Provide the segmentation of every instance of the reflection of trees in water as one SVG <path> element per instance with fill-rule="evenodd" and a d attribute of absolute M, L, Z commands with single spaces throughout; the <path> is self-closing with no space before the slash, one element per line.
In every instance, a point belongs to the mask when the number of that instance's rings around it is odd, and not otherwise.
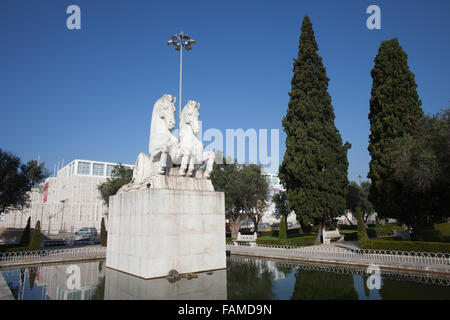
<path fill-rule="evenodd" d="M 239 261 L 228 259 L 227 285 L 228 299 L 274 299 L 276 294 L 272 293 L 274 274 L 267 266 L 265 261 L 250 259 L 246 261 L 243 259 Z"/>
<path fill-rule="evenodd" d="M 28 275 L 30 290 L 32 290 L 34 286 L 35 280 L 36 279 L 37 267 L 31 267 L 29 268 L 28 269 Z"/>
<path fill-rule="evenodd" d="M 17 300 L 18 300 L 20 284 L 19 282 L 15 287 L 12 282 L 8 282 L 8 286 L 10 289 L 12 294 L 16 301 Z"/>
<path fill-rule="evenodd" d="M 359 299 L 353 285 L 353 277 L 350 275 L 330 273 L 321 271 L 298 270 L 295 276 L 296 280 L 294 290 L 291 299 L 296 300 L 308 300 L 349 299 Z"/>
<path fill-rule="evenodd" d="M 439 286 L 416 282 L 398 281 L 390 279 L 383 279 L 383 285 L 379 291 L 380 295 L 385 300 L 393 300 L 400 299 L 404 300 L 409 299 L 426 299 L 435 300 L 446 299 L 446 300 L 450 299 L 450 286 Z"/>
<path fill-rule="evenodd" d="M 105 276 L 103 276 L 98 283 L 94 292 L 91 299 L 94 300 L 104 300 L 105 284 Z M 100 268 L 99 270 L 101 270 Z"/>
<path fill-rule="evenodd" d="M 99 281 L 93 294 L 91 298 L 91 300 L 104 300 L 105 284 L 105 275 L 101 276 L 99 276 Z M 104 260 L 100 260 L 98 264 L 98 270 L 100 275 L 102 273 L 104 269 L 104 265 L 105 261 Z"/>
<path fill-rule="evenodd" d="M 285 275 L 287 275 L 291 273 L 293 269 L 293 267 L 288 265 L 283 265 L 279 264 L 277 265 L 276 266 L 277 270 L 281 272 Z"/>

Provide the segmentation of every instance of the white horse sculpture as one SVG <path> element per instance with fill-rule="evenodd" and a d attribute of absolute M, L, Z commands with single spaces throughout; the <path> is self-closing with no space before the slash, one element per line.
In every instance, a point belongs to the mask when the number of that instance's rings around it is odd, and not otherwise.
<path fill-rule="evenodd" d="M 138 156 L 133 174 L 133 183 L 140 183 L 153 174 L 166 174 L 170 170 L 171 164 L 168 154 L 170 150 L 175 151 L 178 144 L 178 140 L 172 133 L 172 131 L 175 126 L 175 120 L 174 115 L 176 98 L 168 94 L 166 94 L 156 101 L 153 108 L 150 131 L 149 151 L 150 156 L 141 152 Z"/>
<path fill-rule="evenodd" d="M 180 175 L 193 176 L 202 165 L 206 163 L 206 167 L 204 171 L 203 178 L 209 178 L 212 170 L 215 156 L 213 151 L 204 151 L 202 142 L 196 137 L 200 129 L 199 122 L 199 103 L 190 100 L 184 108 L 181 114 L 180 133 L 180 140 L 171 133 L 175 125 L 175 120 L 174 116 L 175 110 L 175 102 L 176 98 L 171 95 L 166 94 L 154 104 L 151 123 L 149 149 L 150 156 L 145 153 L 140 153 L 137 158 L 133 174 L 132 184 L 137 185 L 150 181 L 151 175 L 168 175 L 173 164 L 181 165 L 177 173 Z"/>
<path fill-rule="evenodd" d="M 182 155 L 181 160 L 181 166 L 179 170 L 179 175 L 191 176 L 206 162 L 206 168 L 203 177 L 208 179 L 212 170 L 215 156 L 214 151 L 204 151 L 202 142 L 198 139 L 197 135 L 200 130 L 199 121 L 199 114 L 198 110 L 200 107 L 200 103 L 190 100 L 183 109 L 181 114 L 180 131 L 180 137 L 179 150 L 178 154 Z"/>

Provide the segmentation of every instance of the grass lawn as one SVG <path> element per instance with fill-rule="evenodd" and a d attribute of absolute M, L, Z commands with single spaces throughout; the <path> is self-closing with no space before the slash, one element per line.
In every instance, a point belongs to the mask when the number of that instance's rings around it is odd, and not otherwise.
<path fill-rule="evenodd" d="M 450 237 L 450 223 L 438 223 L 440 224 L 435 224 L 434 227 L 435 229 L 440 231 L 442 237 Z"/>

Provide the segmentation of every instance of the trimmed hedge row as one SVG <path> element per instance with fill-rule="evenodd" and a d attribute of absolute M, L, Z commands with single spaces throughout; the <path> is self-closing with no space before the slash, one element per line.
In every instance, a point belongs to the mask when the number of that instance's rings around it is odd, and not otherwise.
<path fill-rule="evenodd" d="M 429 242 L 409 241 L 401 241 L 379 240 L 370 240 L 361 246 L 360 242 L 360 247 L 364 249 L 392 250 L 403 251 L 428 252 L 441 253 L 450 253 L 450 243 Z"/>
<path fill-rule="evenodd" d="M 340 230 L 355 230 L 355 231 L 357 230 L 357 226 L 355 225 L 339 225 L 338 228 Z"/>
<path fill-rule="evenodd" d="M 259 231 L 258 233 L 258 237 L 269 236 L 278 237 L 279 235 L 279 230 L 274 230 L 270 231 Z M 296 228 L 292 229 L 288 229 L 287 231 L 287 235 L 291 235 L 293 234 L 298 235 L 300 234 L 300 230 L 299 228 Z"/>
<path fill-rule="evenodd" d="M 400 236 L 390 236 L 386 237 L 379 238 L 376 240 L 387 241 L 403 241 L 403 238 Z"/>
<path fill-rule="evenodd" d="M 394 230 L 400 231 L 404 231 L 404 229 L 400 226 L 391 226 L 389 227 L 382 227 L 366 228 L 367 233 L 370 238 L 378 237 L 383 236 L 392 236 Z"/>
<path fill-rule="evenodd" d="M 349 233 L 345 233 L 343 234 L 344 236 L 344 240 L 347 241 L 354 241 L 358 240 L 357 233 L 357 231 Z"/>
<path fill-rule="evenodd" d="M 266 245 L 274 245 L 295 246 L 306 246 L 313 245 L 315 241 L 316 237 L 314 236 L 304 236 L 306 237 L 296 238 L 290 238 L 281 240 L 279 239 L 263 239 L 257 238 L 256 242 L 257 244 Z M 226 243 L 233 243 L 233 241 L 231 237 L 226 237 Z"/>
<path fill-rule="evenodd" d="M 0 246 L 0 253 L 15 252 L 32 251 L 28 246 L 24 247 L 8 246 Z"/>
<path fill-rule="evenodd" d="M 257 244 L 270 245 L 275 245 L 296 246 L 307 246 L 312 245 L 315 243 L 316 237 L 314 236 L 304 236 L 306 237 L 295 238 L 281 239 L 283 240 L 277 239 L 257 239 L 256 242 Z"/>

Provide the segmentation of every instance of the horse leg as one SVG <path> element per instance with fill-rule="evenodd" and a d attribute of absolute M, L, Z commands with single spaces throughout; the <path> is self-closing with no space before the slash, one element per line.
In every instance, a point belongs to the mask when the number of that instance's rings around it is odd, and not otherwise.
<path fill-rule="evenodd" d="M 188 170 L 186 174 L 186 176 L 192 176 L 195 166 L 195 158 L 192 154 L 189 160 Z"/>
<path fill-rule="evenodd" d="M 159 168 L 158 173 L 160 174 L 164 174 L 166 173 L 167 159 L 167 152 L 162 152 L 160 157 Z"/>
<path fill-rule="evenodd" d="M 215 156 L 213 152 L 209 151 L 203 153 L 203 160 L 207 163 L 206 168 L 204 174 L 204 178 L 208 179 L 213 169 L 214 159 L 215 161 Z"/>
<path fill-rule="evenodd" d="M 180 176 L 184 176 L 188 165 L 189 159 L 190 158 L 189 155 L 183 155 L 181 159 L 181 165 L 178 173 Z"/>

